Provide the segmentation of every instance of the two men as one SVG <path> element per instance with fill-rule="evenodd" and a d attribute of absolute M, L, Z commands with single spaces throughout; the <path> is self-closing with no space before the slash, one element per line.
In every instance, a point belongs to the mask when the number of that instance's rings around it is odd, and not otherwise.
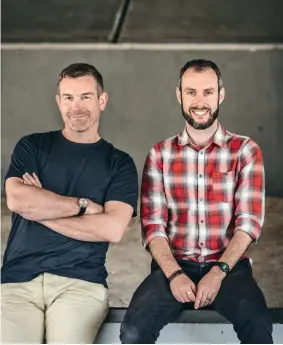
<path fill-rule="evenodd" d="M 231 133 L 224 129 L 217 120 L 220 105 L 225 97 L 220 71 L 214 63 L 204 60 L 192 60 L 181 69 L 177 96 L 186 125 L 181 133 L 154 146 L 147 157 L 143 173 L 141 203 L 141 214 L 143 241 L 153 258 L 151 272 L 134 294 L 122 325 L 120 338 L 123 343 L 153 343 L 157 340 L 160 330 L 188 307 L 201 308 L 209 305 L 230 321 L 242 343 L 272 343 L 272 325 L 263 294 L 252 276 L 250 261 L 243 255 L 250 244 L 258 239 L 264 216 L 264 172 L 261 152 L 258 146 L 249 138 Z M 6 188 L 9 208 L 13 211 L 13 225 L 3 267 L 4 287 L 4 341 L 42 340 L 45 314 L 47 342 L 91 342 L 107 311 L 105 300 L 105 254 L 109 242 L 119 241 L 135 209 L 137 180 L 134 164 L 130 158 L 99 138 L 97 131 L 98 115 L 105 107 L 107 100 L 99 75 L 82 74 L 70 65 L 71 72 L 62 72 L 57 99 L 65 124 L 64 131 L 26 137 L 16 147 L 6 181 Z M 28 338 L 27 328 L 32 324 L 34 338 Z M 85 128 L 94 128 L 90 132 Z"/>
<path fill-rule="evenodd" d="M 73 64 L 63 70 L 59 78 L 56 99 L 65 125 L 63 130 L 26 136 L 19 141 L 15 148 L 5 181 L 8 208 L 13 211 L 12 226 L 5 254 L 2 272 L 2 343 L 43 343 L 44 339 L 49 343 L 93 343 L 97 332 L 108 311 L 108 296 L 106 280 L 105 257 L 110 242 L 119 242 L 132 216 L 136 211 L 138 183 L 135 164 L 129 155 L 115 148 L 99 136 L 98 131 L 100 113 L 105 109 L 108 97 L 104 89 L 102 76 L 93 66 L 85 64 Z"/>
<path fill-rule="evenodd" d="M 123 343 L 155 343 L 162 328 L 171 321 L 177 318 L 182 311 L 188 307 L 201 308 L 209 305 L 232 323 L 240 341 L 244 343 L 272 343 L 272 324 L 263 294 L 252 276 L 252 269 L 248 258 L 243 255 L 250 244 L 258 239 L 264 217 L 264 202 L 265 194 L 263 161 L 261 152 L 257 144 L 249 138 L 231 133 L 224 129 L 217 120 L 220 105 L 224 99 L 225 94 L 219 69 L 214 63 L 204 60 L 191 60 L 181 69 L 176 93 L 186 125 L 181 133 L 155 145 L 149 152 L 144 166 L 141 195 L 141 219 L 144 244 L 153 257 L 151 272 L 142 283 L 134 294 L 122 324 L 120 338 Z"/>

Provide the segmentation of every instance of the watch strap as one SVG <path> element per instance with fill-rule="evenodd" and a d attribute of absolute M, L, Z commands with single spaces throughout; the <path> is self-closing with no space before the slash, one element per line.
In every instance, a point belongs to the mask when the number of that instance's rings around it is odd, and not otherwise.
<path fill-rule="evenodd" d="M 228 264 L 224 262 L 223 262 L 218 261 L 214 263 L 214 265 L 219 267 L 222 272 L 226 273 L 226 274 L 230 272 L 230 268 Z"/>
<path fill-rule="evenodd" d="M 77 202 L 80 208 L 79 213 L 76 215 L 79 217 L 85 214 L 87 207 L 85 207 L 81 206 L 79 202 L 80 198 L 79 197 Z"/>
<path fill-rule="evenodd" d="M 86 207 L 80 207 L 80 210 L 78 214 L 77 215 L 77 216 L 81 216 L 85 214 L 86 210 Z"/>

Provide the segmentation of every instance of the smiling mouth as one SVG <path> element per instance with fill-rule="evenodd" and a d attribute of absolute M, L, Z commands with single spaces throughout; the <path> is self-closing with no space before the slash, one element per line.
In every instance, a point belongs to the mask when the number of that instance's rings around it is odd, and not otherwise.
<path fill-rule="evenodd" d="M 191 110 L 191 112 L 195 115 L 199 117 L 203 117 L 204 116 L 208 113 L 208 109 L 203 109 L 205 110 Z"/>
<path fill-rule="evenodd" d="M 72 116 L 71 117 L 71 118 L 76 119 L 84 118 L 88 115 L 84 114 L 86 115 Z"/>

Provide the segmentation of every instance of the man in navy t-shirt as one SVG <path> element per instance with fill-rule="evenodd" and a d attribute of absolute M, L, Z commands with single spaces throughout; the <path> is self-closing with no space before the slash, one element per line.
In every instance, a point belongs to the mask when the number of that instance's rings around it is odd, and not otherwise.
<path fill-rule="evenodd" d="M 2 270 L 2 343 L 41 343 L 45 340 L 49 343 L 92 343 L 108 311 L 107 274 L 105 263 L 106 253 L 110 242 L 119 242 L 132 217 L 136 215 L 138 184 L 136 168 L 131 156 L 115 148 L 99 136 L 98 131 L 100 113 L 105 109 L 108 97 L 103 85 L 103 78 L 96 68 L 87 64 L 79 63 L 68 66 L 61 72 L 58 83 L 56 100 L 65 125 L 63 130 L 25 136 L 16 144 L 5 180 L 8 207 L 12 212 L 12 227 L 5 254 Z"/>

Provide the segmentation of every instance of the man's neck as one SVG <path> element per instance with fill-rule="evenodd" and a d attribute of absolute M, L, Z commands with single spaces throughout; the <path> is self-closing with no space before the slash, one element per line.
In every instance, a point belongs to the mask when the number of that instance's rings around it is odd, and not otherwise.
<path fill-rule="evenodd" d="M 78 143 L 82 143 L 89 144 L 94 143 L 101 139 L 97 131 L 80 132 L 76 132 L 65 128 L 65 129 L 62 130 L 62 135 L 63 133 L 64 137 L 70 141 Z"/>
<path fill-rule="evenodd" d="M 196 129 L 191 126 L 187 123 L 186 125 L 186 129 L 189 136 L 193 144 L 200 147 L 204 147 L 208 145 L 210 143 L 216 132 L 218 127 L 218 121 L 215 121 L 212 126 L 206 129 L 202 130 Z"/>

